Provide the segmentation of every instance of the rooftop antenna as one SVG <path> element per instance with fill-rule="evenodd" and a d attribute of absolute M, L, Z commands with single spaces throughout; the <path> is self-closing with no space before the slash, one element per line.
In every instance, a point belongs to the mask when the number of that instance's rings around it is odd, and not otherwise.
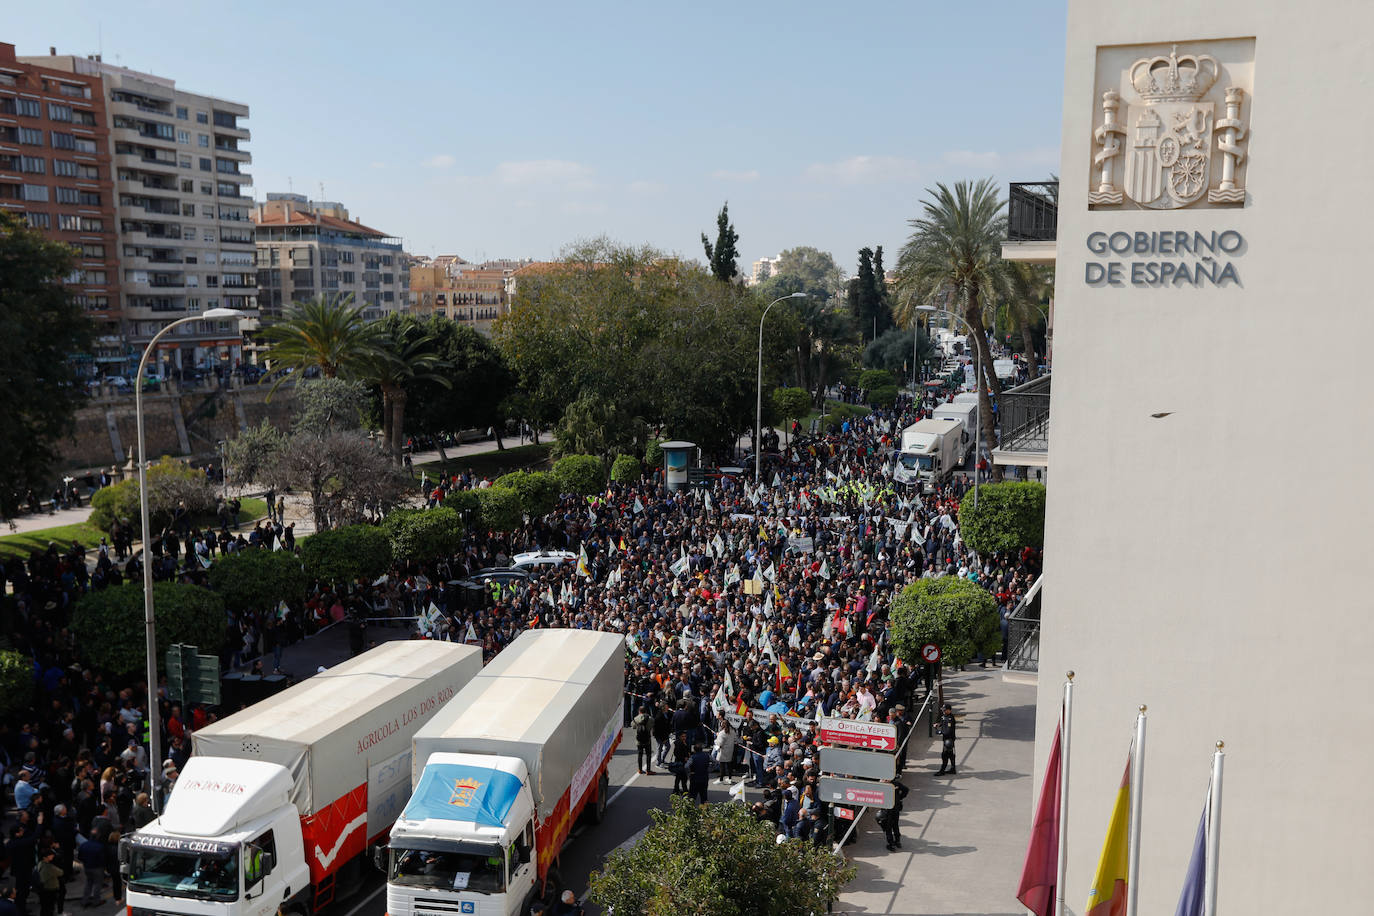
<path fill-rule="evenodd" d="M 319 181 L 320 201 L 322 205 L 325 200 L 325 192 L 324 183 Z"/>
<path fill-rule="evenodd" d="M 293 185 L 291 176 L 288 176 L 288 192 L 293 194 Z"/>
<path fill-rule="evenodd" d="M 98 29 L 98 58 L 103 58 L 103 22 L 98 21 L 97 27 Z"/>

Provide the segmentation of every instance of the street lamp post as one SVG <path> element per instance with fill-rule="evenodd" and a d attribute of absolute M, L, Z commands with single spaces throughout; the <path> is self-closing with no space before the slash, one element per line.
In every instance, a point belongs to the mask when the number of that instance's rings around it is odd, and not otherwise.
<path fill-rule="evenodd" d="M 157 342 L 173 328 L 192 321 L 202 320 L 241 319 L 246 316 L 238 310 L 225 308 L 214 308 L 201 313 L 173 321 L 161 329 L 146 345 L 135 374 L 136 422 L 138 457 L 138 473 L 143 546 L 142 557 L 144 596 L 146 653 L 146 676 L 148 684 L 149 750 L 149 795 L 154 811 L 161 811 L 155 776 L 161 764 L 160 731 L 152 572 L 150 558 L 151 532 L 149 502 L 147 487 L 147 469 L 142 396 L 144 370 L 149 357 L 155 350 Z"/>
<path fill-rule="evenodd" d="M 981 399 L 975 403 L 975 445 L 974 468 L 974 496 L 973 503 L 976 510 L 978 503 L 978 495 L 979 473 L 978 465 L 981 458 Z M 951 311 L 928 305 L 921 305 L 916 307 L 917 311 L 944 314 L 962 323 L 968 330 L 968 337 L 975 338 L 975 332 L 969 323 L 962 317 Z M 983 383 L 981 372 L 981 350 L 975 346 L 975 393 Z"/>
<path fill-rule="evenodd" d="M 756 421 L 754 441 L 755 461 L 756 466 L 755 481 L 756 485 L 760 482 L 761 472 L 761 446 L 762 364 L 762 355 L 764 319 L 773 306 L 783 301 L 808 297 L 802 292 L 796 292 L 776 299 L 767 306 L 760 318 L 758 358 L 757 391 Z"/>

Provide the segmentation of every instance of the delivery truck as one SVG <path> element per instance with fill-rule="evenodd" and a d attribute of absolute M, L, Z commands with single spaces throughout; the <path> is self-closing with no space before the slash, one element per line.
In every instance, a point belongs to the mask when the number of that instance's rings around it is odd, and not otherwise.
<path fill-rule="evenodd" d="M 204 728 L 192 735 L 193 754 L 183 769 L 161 816 L 120 842 L 120 865 L 127 882 L 127 905 L 131 914 L 187 914 L 191 916 L 271 916 L 279 912 L 300 916 L 311 915 L 358 886 L 367 847 L 382 843 L 410 796 L 412 737 L 482 669 L 482 654 L 477 647 L 430 641 L 390 641 Z"/>
<path fill-rule="evenodd" d="M 958 402 L 942 404 L 934 408 L 931 414 L 931 419 L 948 420 L 957 420 L 963 427 L 962 444 L 959 460 L 961 464 L 966 461 L 973 448 L 974 432 L 976 428 L 977 410 L 976 396 L 972 402 Z"/>
<path fill-rule="evenodd" d="M 964 427 L 958 419 L 943 418 L 921 420 L 903 430 L 899 449 L 894 456 L 893 479 L 896 483 L 919 485 L 926 492 L 930 492 L 939 484 L 947 480 L 962 463 Z"/>
<path fill-rule="evenodd" d="M 392 829 L 387 857 L 386 912 L 391 916 L 494 915 L 525 913 L 535 899 L 549 902 L 559 889 L 557 869 L 561 847 L 581 814 L 596 823 L 604 815 L 608 790 L 607 765 L 622 737 L 625 643 L 621 634 L 565 629 L 528 630 L 511 643 L 442 712 L 415 734 L 412 761 L 417 776 L 415 793 Z"/>

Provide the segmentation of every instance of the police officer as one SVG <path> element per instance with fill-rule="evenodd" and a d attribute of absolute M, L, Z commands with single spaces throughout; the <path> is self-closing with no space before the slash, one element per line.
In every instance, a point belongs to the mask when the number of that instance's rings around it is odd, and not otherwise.
<path fill-rule="evenodd" d="M 951 704 L 945 702 L 942 708 L 942 712 L 937 725 L 937 733 L 941 735 L 942 739 L 941 766 L 936 775 L 944 775 L 947 771 L 951 775 L 956 775 L 955 749 L 955 732 L 956 726 Z"/>
<path fill-rule="evenodd" d="M 898 749 L 896 764 L 896 768 L 899 773 L 904 770 L 907 760 L 907 750 L 906 743 L 912 724 L 907 714 L 905 704 L 899 703 L 894 707 L 888 721 L 896 726 L 896 738 Z"/>
<path fill-rule="evenodd" d="M 881 812 L 878 821 L 884 832 L 887 850 L 892 851 L 901 848 L 901 839 L 899 825 L 899 819 L 903 806 L 903 800 L 910 790 L 895 776 L 890 782 L 894 787 L 894 806 Z"/>

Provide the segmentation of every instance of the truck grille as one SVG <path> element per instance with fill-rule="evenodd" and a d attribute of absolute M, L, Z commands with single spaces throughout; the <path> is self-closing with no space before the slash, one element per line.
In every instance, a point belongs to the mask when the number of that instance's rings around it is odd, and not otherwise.
<path fill-rule="evenodd" d="M 435 916 L 460 916 L 463 912 L 461 901 L 435 898 L 416 897 L 414 901 L 414 910 L 415 916 L 426 916 L 426 914 L 435 914 Z M 466 913 L 472 913 L 474 909 L 470 906 Z"/>

